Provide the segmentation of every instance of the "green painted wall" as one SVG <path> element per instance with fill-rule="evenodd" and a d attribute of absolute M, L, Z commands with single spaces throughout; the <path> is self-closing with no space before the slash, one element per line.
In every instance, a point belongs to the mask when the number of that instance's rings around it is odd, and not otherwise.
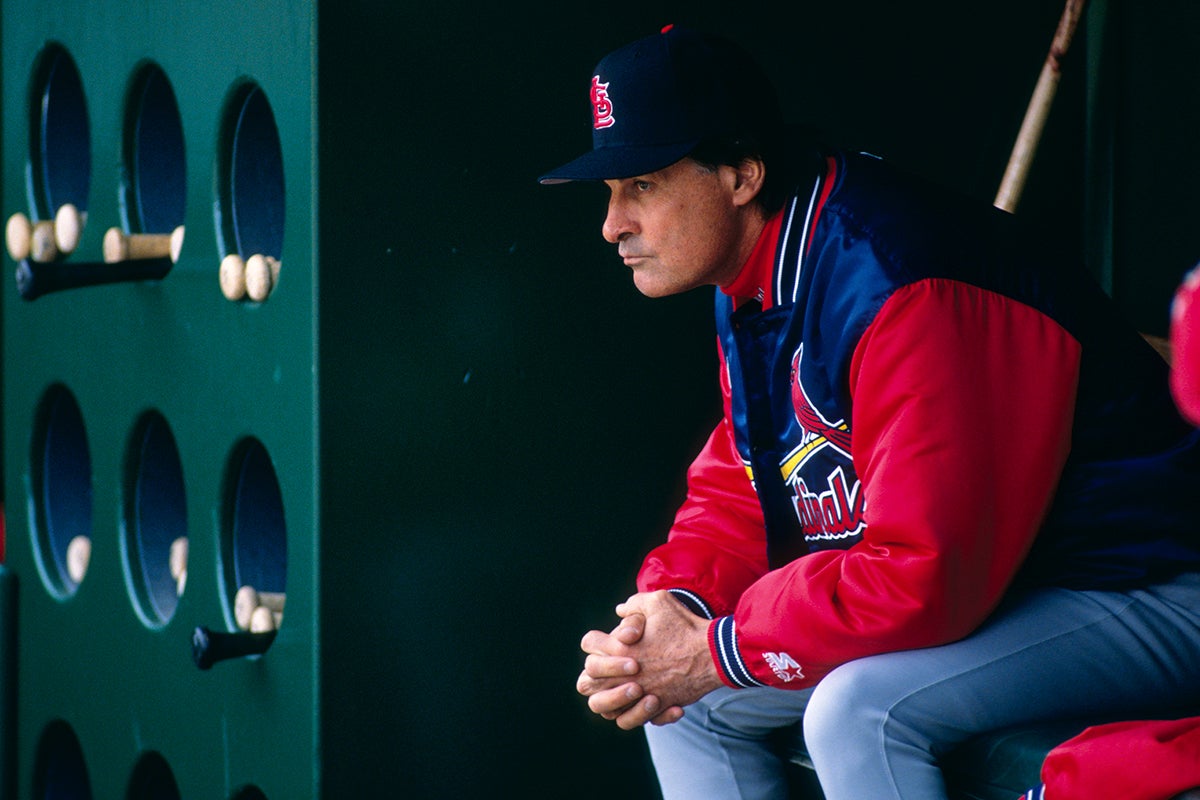
<path fill-rule="evenodd" d="M 311 7 L 281 2 L 121 3 L 58 6 L 12 0 L 4 4 L 4 213 L 34 213 L 25 178 L 31 160 L 29 106 L 35 65 L 48 42 L 57 42 L 73 56 L 82 81 L 90 130 L 91 170 L 83 240 L 68 262 L 100 262 L 103 234 L 125 220 L 121 189 L 130 179 L 125 150 L 127 96 L 142 65 L 155 62 L 173 85 L 183 132 L 186 175 L 186 235 L 180 260 L 163 282 L 90 287 L 24 300 L 17 296 L 11 259 L 4 270 L 5 382 L 4 432 L 9 566 L 19 578 L 18 789 L 29 797 L 39 738 L 54 719 L 66 720 L 79 740 L 94 798 L 123 797 L 138 762 L 149 751 L 162 755 L 185 797 L 229 797 L 243 784 L 257 785 L 270 797 L 309 797 L 319 780 L 318 744 L 316 499 L 315 255 L 311 221 L 315 208 Z M 232 303 L 221 295 L 216 272 L 223 253 L 217 232 L 215 186 L 223 107 L 246 77 L 258 81 L 282 121 L 288 197 L 281 286 L 266 304 Z M 222 544 L 232 538 L 222 521 L 231 510 L 222 490 L 231 458 L 245 436 L 257 438 L 271 455 L 284 500 L 287 531 L 288 620 L 266 659 L 222 664 L 204 673 L 191 664 L 190 634 L 198 624 L 224 630 L 232 623 Z M 188 582 L 168 623 L 148 625 L 132 600 L 140 569 L 125 566 L 139 517 L 124 514 L 136 488 L 128 476 L 135 426 L 145 411 L 159 412 L 174 436 L 186 489 L 185 525 L 190 547 Z M 56 572 L 38 554 L 35 452 L 41 449 L 34 419 L 47 387 L 58 384 L 72 392 L 83 418 L 90 469 L 91 560 L 77 591 L 57 598 L 41 575 Z"/>

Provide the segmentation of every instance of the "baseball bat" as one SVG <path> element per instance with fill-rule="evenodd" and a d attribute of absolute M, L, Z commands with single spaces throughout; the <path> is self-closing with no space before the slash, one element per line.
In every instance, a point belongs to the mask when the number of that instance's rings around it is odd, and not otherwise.
<path fill-rule="evenodd" d="M 273 611 L 264 605 L 260 605 L 253 610 L 249 626 L 249 630 L 256 633 L 261 632 L 276 631 L 281 623 L 282 616 L 281 612 Z"/>
<path fill-rule="evenodd" d="M 200 670 L 208 670 L 216 663 L 224 660 L 264 654 L 277 636 L 277 631 L 258 633 L 228 633 L 213 631 L 203 626 L 197 626 L 192 634 L 192 654 L 194 663 Z"/>
<path fill-rule="evenodd" d="M 33 225 L 29 218 L 23 213 L 17 212 L 10 217 L 6 224 L 6 245 L 11 258 L 15 261 L 19 261 L 28 258 L 31 252 Z"/>
<path fill-rule="evenodd" d="M 1070 45 L 1087 0 L 1067 0 L 1020 129 L 994 202 L 995 206 L 1009 212 L 1015 211 L 1021 195 L 1051 107 L 1056 94 L 1061 75 L 1061 63 Z M 1170 342 L 1166 338 L 1142 332 L 1142 336 L 1169 364 L 1172 360 Z"/>
<path fill-rule="evenodd" d="M 278 284 L 281 266 L 279 260 L 273 257 L 260 254 L 255 254 L 247 258 L 245 264 L 246 295 L 255 302 L 262 302 L 267 298 Z"/>
<path fill-rule="evenodd" d="M 162 257 L 118 262 L 113 264 L 99 263 L 74 263 L 66 261 L 36 262 L 23 258 L 16 268 L 16 279 L 19 295 L 26 300 L 33 300 L 46 294 L 59 291 L 114 283 L 159 280 L 165 277 L 174 265 L 170 257 Z"/>
<path fill-rule="evenodd" d="M 231 253 L 223 258 L 219 267 L 219 283 L 222 293 L 228 300 L 237 301 L 246 296 L 247 289 L 246 284 L 246 263 L 239 254 Z"/>
<path fill-rule="evenodd" d="M 70 254 L 76 249 L 80 241 L 84 224 L 84 217 L 73 204 L 67 203 L 60 207 L 54 218 L 54 235 L 58 252 L 62 254 Z"/>
<path fill-rule="evenodd" d="M 34 222 L 20 212 L 11 215 L 6 224 L 5 236 L 8 252 L 15 262 L 30 258 L 38 262 L 53 261 L 61 255 L 71 254 L 78 245 L 83 225 L 83 215 L 71 204 L 65 204 L 60 208 L 53 221 L 45 220 Z"/>
<path fill-rule="evenodd" d="M 187 569 L 189 542 L 187 536 L 181 536 L 173 540 L 170 546 L 168 561 L 170 574 L 174 579 L 178 581 L 181 575 L 185 573 Z"/>
<path fill-rule="evenodd" d="M 282 613 L 286 599 L 285 593 L 271 592 L 259 592 L 253 586 L 246 585 L 239 588 L 235 595 L 234 610 L 234 616 L 237 626 L 244 631 L 250 629 L 251 619 L 255 610 L 262 606 L 273 612 Z"/>
<path fill-rule="evenodd" d="M 107 264 L 130 260 L 136 260 L 168 257 L 177 262 L 181 252 L 184 235 L 184 226 L 178 226 L 171 234 L 157 234 L 145 233 L 129 234 L 116 227 L 110 228 L 105 234 L 102 245 L 104 260 Z"/>
<path fill-rule="evenodd" d="M 51 262 L 58 258 L 60 254 L 58 249 L 55 225 L 52 221 L 37 221 L 32 224 L 29 258 L 35 262 Z"/>
<path fill-rule="evenodd" d="M 88 569 L 92 548 L 91 539 L 85 535 L 77 535 L 69 541 L 66 553 L 67 568 L 70 579 L 77 584 L 82 582 Z"/>
<path fill-rule="evenodd" d="M 1019 201 L 1051 107 L 1056 94 L 1061 75 L 1061 61 L 1068 50 L 1086 0 L 1067 0 L 1048 53 L 1045 59 L 994 202 L 995 206 L 1010 212 L 1014 211 Z"/>

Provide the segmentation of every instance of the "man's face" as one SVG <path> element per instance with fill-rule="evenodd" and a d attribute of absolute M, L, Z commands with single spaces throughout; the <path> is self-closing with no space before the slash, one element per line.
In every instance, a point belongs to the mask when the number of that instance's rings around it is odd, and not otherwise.
<path fill-rule="evenodd" d="M 618 252 L 632 272 L 635 285 L 645 296 L 658 297 L 679 293 L 703 285 L 726 285 L 734 280 L 751 250 L 761 226 L 753 223 L 761 218 L 750 208 L 739 170 L 725 165 L 712 171 L 687 158 L 657 172 L 632 178 L 606 181 L 611 193 L 602 233 L 607 241 L 618 245 Z"/>

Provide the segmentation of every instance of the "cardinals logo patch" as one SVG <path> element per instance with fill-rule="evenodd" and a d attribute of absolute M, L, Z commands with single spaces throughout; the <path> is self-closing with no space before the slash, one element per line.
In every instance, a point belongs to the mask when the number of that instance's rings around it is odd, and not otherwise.
<path fill-rule="evenodd" d="M 608 95 L 609 82 L 601 83 L 599 74 L 592 77 L 590 95 L 593 111 L 594 129 L 604 129 L 612 126 L 615 122 L 613 115 L 613 107 Z"/>
<path fill-rule="evenodd" d="M 790 450 L 780 466 L 783 479 L 792 488 L 795 511 L 807 542 L 842 541 L 860 534 L 865 526 L 864 501 L 861 482 L 854 471 L 851 455 L 851 432 L 845 420 L 830 421 L 814 405 L 801 381 L 801 365 L 804 348 L 802 344 L 792 359 L 791 380 L 792 405 L 801 433 L 799 444 Z"/>

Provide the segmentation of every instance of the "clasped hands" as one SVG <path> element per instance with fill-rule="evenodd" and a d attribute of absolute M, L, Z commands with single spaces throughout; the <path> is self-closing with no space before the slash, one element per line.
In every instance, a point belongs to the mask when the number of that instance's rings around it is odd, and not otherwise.
<path fill-rule="evenodd" d="M 592 711 L 628 730 L 650 723 L 660 725 L 676 722 L 683 716 L 683 707 L 723 685 L 709 651 L 707 636 L 709 622 L 691 612 L 666 591 L 635 594 L 615 608 L 621 620 L 609 634 L 593 629 L 582 638 L 581 647 L 587 656 L 576 686 L 578 692 L 585 696 Z"/>

